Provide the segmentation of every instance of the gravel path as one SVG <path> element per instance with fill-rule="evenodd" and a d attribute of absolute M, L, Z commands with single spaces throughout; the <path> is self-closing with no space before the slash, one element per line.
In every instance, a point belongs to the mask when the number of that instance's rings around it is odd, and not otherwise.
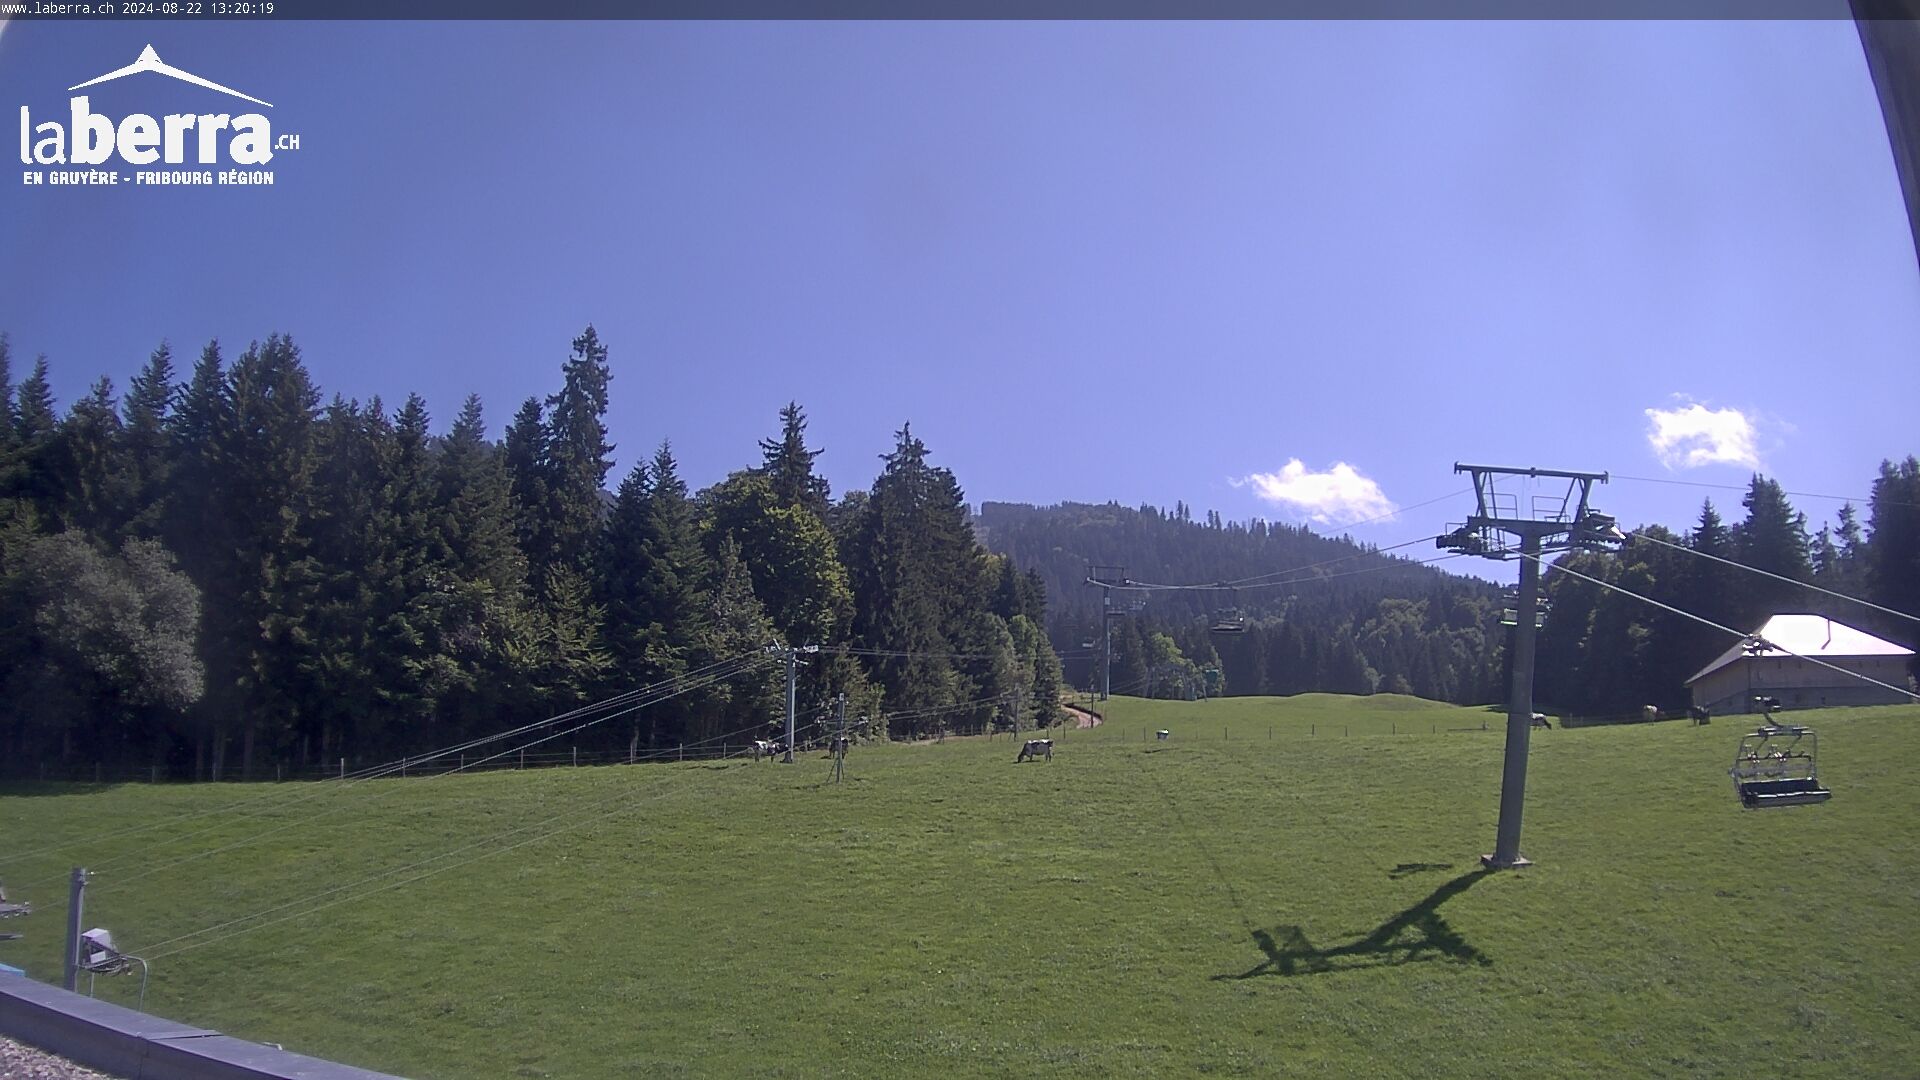
<path fill-rule="evenodd" d="M 63 1059 L 0 1035 L 0 1080 L 113 1080 L 105 1074 L 81 1067 Z"/>
<path fill-rule="evenodd" d="M 1075 716 L 1077 728 L 1083 729 L 1095 727 L 1102 723 L 1102 718 L 1097 714 L 1072 705 L 1063 705 L 1064 709 Z"/>

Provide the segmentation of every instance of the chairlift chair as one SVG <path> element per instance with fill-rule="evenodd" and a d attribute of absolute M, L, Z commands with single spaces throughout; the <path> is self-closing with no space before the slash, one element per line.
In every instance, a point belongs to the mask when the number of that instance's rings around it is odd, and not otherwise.
<path fill-rule="evenodd" d="M 1827 801 L 1833 793 L 1820 785 L 1817 773 L 1817 737 L 1812 729 L 1801 725 L 1773 723 L 1770 717 L 1759 728 L 1743 737 L 1729 772 L 1736 794 L 1745 808 L 1755 809 L 1810 804 Z"/>
<path fill-rule="evenodd" d="M 94 928 L 81 935 L 80 956 L 76 969 L 88 973 L 88 995 L 93 996 L 96 975 L 119 975 L 129 973 L 135 964 L 139 964 L 142 974 L 139 1002 L 142 1009 L 150 971 L 146 960 L 121 952 L 114 946 L 111 933 L 104 928 Z"/>
<path fill-rule="evenodd" d="M 1244 612 L 1237 606 L 1235 590 L 1223 583 L 1215 586 L 1217 591 L 1224 593 L 1225 604 L 1214 611 L 1209 626 L 1210 632 L 1224 634 L 1235 634 L 1244 633 L 1247 628 L 1247 622 Z"/>

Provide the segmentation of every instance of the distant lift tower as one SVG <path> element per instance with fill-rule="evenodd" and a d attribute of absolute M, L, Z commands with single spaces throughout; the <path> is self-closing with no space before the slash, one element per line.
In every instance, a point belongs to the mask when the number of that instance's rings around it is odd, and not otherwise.
<path fill-rule="evenodd" d="M 1540 559 L 1547 553 L 1581 549 L 1616 549 L 1622 538 L 1613 518 L 1588 506 L 1592 483 L 1607 483 L 1607 474 L 1530 468 L 1520 469 L 1455 463 L 1455 473 L 1471 473 L 1476 495 L 1476 511 L 1466 522 L 1436 540 L 1437 548 L 1495 559 L 1521 558 L 1515 613 L 1514 646 L 1498 829 L 1495 853 L 1481 857 L 1484 865 L 1497 869 L 1530 865 L 1519 849 L 1533 705 L 1533 684 Z M 1506 543 L 1505 535 L 1519 538 L 1517 550 Z M 1524 489 L 1520 492 L 1496 490 L 1502 484 Z"/>
<path fill-rule="evenodd" d="M 1144 600 L 1139 598 L 1115 600 L 1115 589 L 1125 590 L 1130 583 L 1123 566 L 1109 566 L 1093 565 L 1088 568 L 1087 583 L 1102 589 L 1102 619 L 1100 701 L 1109 697 L 1112 654 L 1111 628 L 1112 620 L 1136 613 L 1144 608 Z"/>

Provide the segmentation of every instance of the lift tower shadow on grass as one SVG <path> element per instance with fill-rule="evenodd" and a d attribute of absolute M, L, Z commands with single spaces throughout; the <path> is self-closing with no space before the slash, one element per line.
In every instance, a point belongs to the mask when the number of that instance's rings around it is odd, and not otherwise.
<path fill-rule="evenodd" d="M 1485 867 L 1499 869 L 1529 865 L 1519 848 L 1533 705 L 1533 682 L 1540 561 L 1546 553 L 1583 549 L 1614 549 L 1622 539 L 1613 518 L 1588 506 L 1592 483 L 1607 482 L 1608 474 L 1531 468 L 1522 469 L 1456 463 L 1453 471 L 1471 473 L 1477 501 L 1474 515 L 1436 540 L 1437 548 L 1502 560 L 1517 556 L 1521 559 L 1499 820 L 1495 851 L 1481 858 Z M 1558 481 L 1566 481 L 1565 488 L 1548 495 L 1536 489 L 1547 486 L 1558 488 Z M 1518 549 L 1506 545 L 1505 536 L 1518 538 Z M 1512 487 L 1525 489 L 1526 505 Z M 1509 491 L 1496 490 L 1505 483 Z"/>

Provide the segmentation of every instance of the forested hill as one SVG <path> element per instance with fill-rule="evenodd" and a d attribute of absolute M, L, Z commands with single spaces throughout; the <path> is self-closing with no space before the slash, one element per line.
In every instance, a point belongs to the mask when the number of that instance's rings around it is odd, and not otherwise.
<path fill-rule="evenodd" d="M 1046 585 L 1048 632 L 1067 657 L 1068 678 L 1084 687 L 1092 667 L 1081 646 L 1100 632 L 1100 591 L 1085 583 L 1089 565 L 1123 566 L 1129 580 L 1173 584 L 1259 579 L 1230 591 L 1147 591 L 1122 594 L 1146 603 L 1136 616 L 1116 623 L 1115 689 L 1155 677 L 1155 694 L 1178 693 L 1179 671 L 1220 666 L 1224 692 L 1234 694 L 1391 691 L 1459 702 L 1497 701 L 1501 641 L 1496 587 L 1417 563 L 1440 554 L 1429 544 L 1413 544 L 1397 555 L 1286 524 L 1224 522 L 1215 513 L 1197 523 L 1184 505 L 1173 510 L 1068 503 L 1049 507 L 987 502 L 976 520 L 989 548 L 1041 577 Z M 1233 607 L 1245 613 L 1249 628 L 1242 634 L 1210 634 L 1206 623 L 1215 610 Z M 1155 633 L 1178 649 L 1178 657 L 1155 652 Z"/>

